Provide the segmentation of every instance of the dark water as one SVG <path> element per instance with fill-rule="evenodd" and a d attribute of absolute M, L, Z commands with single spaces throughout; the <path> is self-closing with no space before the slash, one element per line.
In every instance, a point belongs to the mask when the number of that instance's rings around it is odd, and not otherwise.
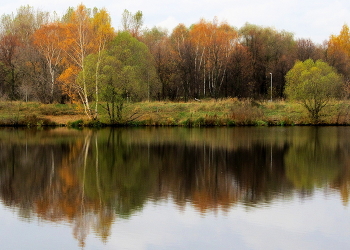
<path fill-rule="evenodd" d="M 350 127 L 293 127 L 253 128 L 217 128 L 205 129 L 161 128 L 85 130 L 81 131 L 63 128 L 40 131 L 36 130 L 0 129 L 0 249 L 262 249 L 348 249 L 350 245 L 350 219 L 349 202 L 350 180 Z"/>

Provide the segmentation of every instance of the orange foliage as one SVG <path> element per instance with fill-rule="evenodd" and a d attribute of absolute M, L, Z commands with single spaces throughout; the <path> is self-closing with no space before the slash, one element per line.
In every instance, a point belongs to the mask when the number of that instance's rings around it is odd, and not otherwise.
<path fill-rule="evenodd" d="M 328 43 L 327 57 L 327 61 L 329 62 L 331 66 L 335 67 L 338 71 L 338 72 L 342 74 L 346 77 L 350 77 L 350 31 L 348 26 L 344 25 L 339 35 L 338 36 L 332 35 Z"/>

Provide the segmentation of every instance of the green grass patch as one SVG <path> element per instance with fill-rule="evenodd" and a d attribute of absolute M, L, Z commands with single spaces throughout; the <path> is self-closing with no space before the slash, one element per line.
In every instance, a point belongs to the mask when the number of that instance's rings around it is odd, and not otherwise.
<path fill-rule="evenodd" d="M 206 100 L 199 102 L 149 102 L 125 103 L 123 113 L 123 119 L 113 126 L 175 126 L 198 127 L 221 126 L 278 126 L 311 125 L 312 123 L 306 109 L 301 104 L 279 100 L 273 102 L 263 101 L 255 101 L 247 99 L 239 100 L 235 98 L 221 100 Z M 32 102 L 27 103 L 21 102 L 0 102 L 0 125 L 7 126 L 40 126 L 55 125 L 54 119 L 59 124 L 64 124 L 68 126 L 78 128 L 83 126 L 96 127 L 100 127 L 108 125 L 109 119 L 107 112 L 103 107 L 103 103 L 99 103 L 99 115 L 97 121 L 89 121 L 84 114 L 82 106 L 75 104 L 44 104 Z M 350 101 L 334 101 L 322 111 L 319 124 L 336 125 L 350 125 Z M 59 122 L 61 117 L 63 122 Z"/>

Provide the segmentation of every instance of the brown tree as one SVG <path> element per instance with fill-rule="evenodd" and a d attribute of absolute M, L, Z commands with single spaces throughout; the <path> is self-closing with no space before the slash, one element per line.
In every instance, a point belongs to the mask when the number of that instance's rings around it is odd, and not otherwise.
<path fill-rule="evenodd" d="M 161 98 L 164 99 L 169 98 L 173 101 L 177 96 L 177 87 L 173 81 L 175 73 L 175 67 L 174 62 L 171 51 L 170 40 L 168 36 L 167 31 L 156 27 L 155 27 L 150 30 L 146 30 L 141 38 L 142 42 L 144 42 L 149 48 L 150 52 L 153 56 L 158 77 L 161 84 Z"/>
<path fill-rule="evenodd" d="M 1 36 L 0 41 L 0 60 L 2 63 L 2 68 L 4 85 L 0 88 L 9 93 L 8 94 L 9 99 L 15 100 L 19 98 L 18 86 L 19 88 L 19 73 L 17 69 L 17 59 L 19 55 L 19 50 L 21 46 L 18 36 L 11 34 Z"/>

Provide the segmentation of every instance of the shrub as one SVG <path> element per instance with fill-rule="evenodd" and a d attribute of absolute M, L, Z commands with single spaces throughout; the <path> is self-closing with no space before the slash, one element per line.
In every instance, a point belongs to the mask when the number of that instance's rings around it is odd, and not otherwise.
<path fill-rule="evenodd" d="M 248 125 L 252 125 L 258 120 L 262 120 L 263 116 L 264 116 L 262 110 L 258 107 L 255 105 L 253 106 L 249 101 L 247 102 L 243 102 L 239 104 L 235 105 L 231 108 L 231 113 L 229 116 L 230 119 L 234 120 L 236 124 Z"/>
<path fill-rule="evenodd" d="M 68 127 L 76 128 L 80 128 L 83 127 L 84 123 L 82 119 L 81 119 L 71 122 L 68 123 Z"/>
<path fill-rule="evenodd" d="M 106 125 L 98 120 L 93 120 L 89 121 L 86 125 L 86 126 L 94 128 L 100 128 L 105 126 Z"/>
<path fill-rule="evenodd" d="M 188 118 L 188 119 L 182 122 L 181 124 L 186 127 L 193 127 L 193 122 L 191 118 Z"/>

